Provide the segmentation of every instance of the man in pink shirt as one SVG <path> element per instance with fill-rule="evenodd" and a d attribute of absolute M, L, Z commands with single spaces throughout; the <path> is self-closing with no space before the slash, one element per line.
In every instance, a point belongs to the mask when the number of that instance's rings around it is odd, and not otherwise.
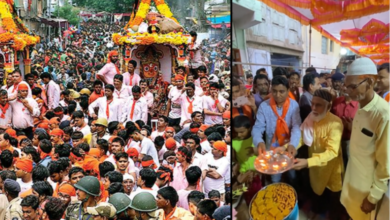
<path fill-rule="evenodd" d="M 127 72 L 123 74 L 124 80 L 124 84 L 128 86 L 132 86 L 139 85 L 141 78 L 138 74 L 135 73 L 135 70 L 137 66 L 137 62 L 134 60 L 130 60 L 128 64 L 128 72 Z"/>
<path fill-rule="evenodd" d="M 189 211 L 188 196 L 191 192 L 196 190 L 200 182 L 200 178 L 202 173 L 201 169 L 197 166 L 193 166 L 188 168 L 185 172 L 186 180 L 187 178 L 188 186 L 184 189 L 178 190 L 177 192 L 179 196 L 179 200 L 177 206 L 185 209 Z"/>
<path fill-rule="evenodd" d="M 108 55 L 107 64 L 105 64 L 103 68 L 98 72 L 97 77 L 100 80 L 106 85 L 109 84 L 113 84 L 115 74 L 120 74 L 119 68 L 114 64 L 118 61 L 118 52 L 116 51 L 111 51 Z"/>

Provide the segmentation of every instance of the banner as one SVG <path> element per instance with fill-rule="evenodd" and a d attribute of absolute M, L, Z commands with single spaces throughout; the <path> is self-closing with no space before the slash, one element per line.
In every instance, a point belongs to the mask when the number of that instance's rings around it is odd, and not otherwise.
<path fill-rule="evenodd" d="M 122 19 L 123 15 L 124 14 L 117 14 L 119 15 L 114 15 L 114 21 L 117 22 L 118 22 Z"/>

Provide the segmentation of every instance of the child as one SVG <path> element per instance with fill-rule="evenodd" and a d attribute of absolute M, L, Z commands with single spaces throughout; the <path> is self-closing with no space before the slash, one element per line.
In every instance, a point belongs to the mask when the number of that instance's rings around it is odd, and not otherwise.
<path fill-rule="evenodd" d="M 240 172 L 245 172 L 250 170 L 254 170 L 254 161 L 256 157 L 254 154 L 253 140 L 251 134 L 252 126 L 251 121 L 246 115 L 240 115 L 233 118 L 233 128 L 236 133 L 236 137 L 233 140 L 232 145 L 237 157 L 237 161 L 240 165 Z"/>

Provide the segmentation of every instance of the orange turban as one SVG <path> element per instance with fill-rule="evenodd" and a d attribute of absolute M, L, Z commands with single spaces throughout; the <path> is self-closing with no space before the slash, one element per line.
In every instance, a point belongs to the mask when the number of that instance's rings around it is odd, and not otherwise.
<path fill-rule="evenodd" d="M 135 148 L 129 148 L 126 153 L 127 153 L 129 157 L 133 156 L 137 157 L 138 155 L 139 154 L 137 149 Z"/>
<path fill-rule="evenodd" d="M 215 143 L 214 141 L 213 147 L 216 149 L 224 152 L 224 156 L 226 156 L 227 150 L 227 144 L 225 142 L 221 141 L 216 141 Z"/>
<path fill-rule="evenodd" d="M 199 129 L 203 131 L 204 132 L 209 126 L 204 124 L 202 125 L 201 125 Z"/>
<path fill-rule="evenodd" d="M 225 111 L 222 116 L 224 118 L 229 118 L 227 119 L 231 118 L 231 112 L 229 111 Z"/>
<path fill-rule="evenodd" d="M 168 150 L 172 150 L 175 149 L 176 145 L 176 141 L 172 138 L 168 138 L 165 143 L 165 145 Z"/>
<path fill-rule="evenodd" d="M 95 158 L 89 155 L 86 155 L 83 163 L 83 167 L 82 167 L 85 171 L 89 170 L 93 170 L 95 173 L 99 174 L 99 161 Z"/>
<path fill-rule="evenodd" d="M 65 194 L 69 195 L 70 196 L 76 196 L 76 191 L 74 187 L 72 185 L 68 184 L 62 184 L 64 185 L 60 185 L 59 188 L 59 192 Z"/>
<path fill-rule="evenodd" d="M 16 131 L 11 128 L 8 128 L 5 132 L 11 136 L 11 137 L 16 138 L 17 136 L 16 135 Z"/>
<path fill-rule="evenodd" d="M 50 119 L 49 124 L 59 124 L 60 122 L 59 118 L 58 117 L 54 117 Z"/>
<path fill-rule="evenodd" d="M 28 137 L 23 135 L 22 136 L 18 136 L 17 139 L 19 142 L 23 139 Z"/>
<path fill-rule="evenodd" d="M 50 133 L 50 135 L 61 136 L 65 135 L 64 134 L 63 130 L 56 128 L 58 129 L 53 129 Z"/>
<path fill-rule="evenodd" d="M 32 172 L 33 168 L 33 161 L 29 159 L 23 158 L 16 160 L 15 166 L 19 169 L 25 171 L 29 173 Z"/>
<path fill-rule="evenodd" d="M 118 56 L 118 52 L 114 50 L 112 51 L 110 51 L 108 55 L 107 63 L 110 63 L 111 61 L 111 57 L 114 56 Z"/>
<path fill-rule="evenodd" d="M 24 83 L 20 83 L 18 86 L 18 91 L 23 90 L 28 90 L 28 86 Z"/>
<path fill-rule="evenodd" d="M 165 132 L 170 131 L 175 132 L 175 129 L 172 127 L 167 127 L 165 130 Z"/>
<path fill-rule="evenodd" d="M 91 148 L 89 152 L 88 151 L 88 155 L 99 158 L 100 154 L 100 150 L 97 148 Z"/>
<path fill-rule="evenodd" d="M 38 128 L 49 129 L 49 124 L 47 122 L 43 122 L 41 123 L 37 126 Z"/>
<path fill-rule="evenodd" d="M 179 74 L 177 74 L 174 79 L 176 80 L 174 81 L 181 80 L 179 81 L 184 81 L 184 76 Z"/>

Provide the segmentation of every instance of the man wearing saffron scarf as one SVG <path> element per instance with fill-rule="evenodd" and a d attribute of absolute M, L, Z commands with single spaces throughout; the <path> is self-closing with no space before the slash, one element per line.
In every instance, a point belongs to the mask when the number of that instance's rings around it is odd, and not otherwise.
<path fill-rule="evenodd" d="M 58 128 L 54 129 L 50 132 L 51 140 L 53 146 L 59 145 L 64 143 L 62 139 L 62 138 L 64 135 L 64 134 L 63 130 L 62 130 Z"/>
<path fill-rule="evenodd" d="M 14 100 L 18 98 L 19 85 L 23 85 L 27 86 L 27 90 L 28 92 L 27 96 L 28 98 L 32 98 L 32 91 L 30 87 L 27 82 L 23 81 L 22 76 L 22 75 L 19 69 L 16 69 L 12 74 L 14 84 L 8 89 L 8 95 L 9 101 Z"/>
<path fill-rule="evenodd" d="M 354 61 L 349 67 L 345 82 L 347 92 L 351 99 L 359 102 L 359 108 L 353 120 L 353 124 L 349 121 L 345 122 L 347 126 L 351 128 L 350 151 L 350 156 L 345 174 L 341 197 L 341 201 L 351 218 L 355 220 L 384 219 L 389 219 L 388 206 L 382 205 L 389 201 L 388 192 L 390 174 L 389 127 L 389 104 L 373 91 L 377 75 L 377 70 L 376 66 L 370 58 L 361 58 Z M 387 217 L 379 216 L 375 216 L 382 211 L 387 211 Z"/>
<path fill-rule="evenodd" d="M 141 79 L 140 75 L 135 73 L 135 70 L 137 66 L 137 62 L 134 60 L 130 60 L 128 64 L 128 72 L 125 72 L 123 75 L 123 81 L 124 85 L 133 87 L 131 86 L 139 85 Z"/>
<path fill-rule="evenodd" d="M 222 116 L 229 101 L 227 100 L 219 94 L 219 84 L 217 83 L 212 83 L 211 82 L 209 92 L 210 90 L 210 96 L 207 96 L 203 97 L 203 105 L 205 117 L 204 123 L 208 125 L 221 124 L 223 123 Z"/>
<path fill-rule="evenodd" d="M 127 98 L 123 107 L 124 109 L 121 116 L 120 120 L 117 121 L 121 122 L 125 123 L 124 124 L 129 121 L 133 121 L 134 122 L 138 120 L 141 120 L 147 123 L 148 115 L 148 110 L 147 103 L 144 97 L 141 96 L 141 88 L 138 86 L 134 86 L 132 89 L 132 96 Z"/>
<path fill-rule="evenodd" d="M 296 148 L 298 146 L 301 135 L 300 128 L 301 122 L 298 103 L 290 98 L 288 98 L 289 90 L 289 82 L 284 76 L 275 76 L 272 80 L 272 98 L 261 103 L 258 110 L 255 124 L 252 130 L 253 143 L 256 148 L 255 153 L 258 154 L 262 154 L 269 150 L 282 147 L 287 147 L 287 151 L 294 157 L 296 154 Z M 272 182 L 279 182 L 281 178 L 281 175 L 272 175 Z M 293 171 L 289 172 L 290 178 L 294 178 L 295 172 Z M 265 141 L 263 138 L 263 134 L 265 131 Z"/>
<path fill-rule="evenodd" d="M 203 107 L 203 99 L 200 97 L 195 95 L 195 85 L 192 83 L 187 83 L 185 87 L 181 90 L 181 93 L 176 93 L 172 98 L 172 102 L 176 102 L 180 103 L 181 107 L 181 118 L 180 125 L 181 127 L 188 126 L 192 122 L 191 115 L 193 112 L 198 111 L 202 111 Z"/>
<path fill-rule="evenodd" d="M 300 145 L 304 144 L 309 146 L 309 159 L 298 159 L 292 168 L 299 170 L 305 168 L 309 168 L 311 187 L 316 195 L 313 195 L 313 210 L 315 214 L 320 214 L 325 211 L 329 211 L 329 219 L 340 220 L 342 206 L 339 200 L 342 187 L 342 180 L 343 166 L 341 146 L 341 141 L 343 126 L 341 119 L 329 112 L 332 105 L 332 95 L 329 91 L 321 89 L 314 92 L 312 100 L 312 111 L 302 124 L 301 126 L 303 141 Z"/>
<path fill-rule="evenodd" d="M 6 129 L 11 127 L 12 125 L 12 109 L 8 101 L 8 95 L 6 90 L 2 89 L 0 91 L 0 128 L 6 130 Z"/>
<path fill-rule="evenodd" d="M 105 64 L 103 68 L 97 73 L 97 78 L 102 81 L 105 85 L 109 84 L 113 84 L 114 80 L 114 76 L 117 74 L 121 74 L 118 67 L 114 64 L 118 61 L 118 52 L 116 51 L 110 51 L 108 55 L 107 64 Z"/>
<path fill-rule="evenodd" d="M 116 121 L 120 121 L 121 115 L 122 115 L 122 111 L 121 102 L 113 96 L 113 93 L 115 89 L 113 85 L 110 84 L 105 86 L 105 96 L 97 99 L 89 105 L 88 109 L 89 111 L 90 116 L 95 119 L 99 118 L 103 118 L 107 119 L 108 122 Z M 95 113 L 95 108 L 98 107 L 99 109 L 98 114 Z"/>
<path fill-rule="evenodd" d="M 33 138 L 33 133 L 32 129 L 34 125 L 34 117 L 38 117 L 40 114 L 38 103 L 32 98 L 27 97 L 30 89 L 28 85 L 21 82 L 18 86 L 18 97 L 12 101 L 10 101 L 13 111 L 12 120 L 14 129 L 16 130 L 23 131 L 30 140 Z"/>

